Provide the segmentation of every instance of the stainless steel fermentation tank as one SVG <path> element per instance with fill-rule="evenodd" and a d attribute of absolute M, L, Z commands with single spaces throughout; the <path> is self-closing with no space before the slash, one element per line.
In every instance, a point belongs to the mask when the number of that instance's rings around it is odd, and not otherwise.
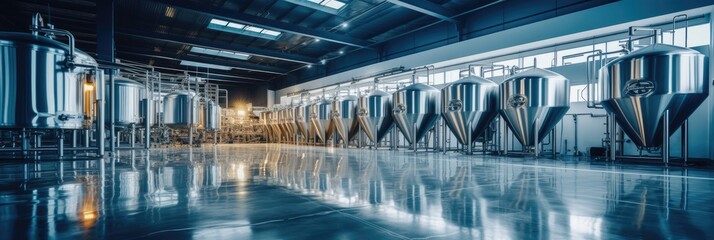
<path fill-rule="evenodd" d="M 311 135 L 311 114 L 310 112 L 311 104 L 302 104 L 294 108 L 295 120 L 298 132 L 302 137 L 304 139 L 307 141 Z"/>
<path fill-rule="evenodd" d="M 375 90 L 369 94 L 360 98 L 358 104 L 357 114 L 359 123 L 362 129 L 373 144 L 379 143 L 394 126 L 394 122 L 392 114 L 393 110 L 392 95 L 383 91 Z"/>
<path fill-rule="evenodd" d="M 436 88 L 420 83 L 416 83 L 400 89 L 393 94 L 393 114 L 394 120 L 407 141 L 412 144 L 413 149 L 416 150 L 418 142 L 426 135 L 429 130 L 433 128 L 440 115 L 440 92 Z"/>
<path fill-rule="evenodd" d="M 283 133 L 280 127 L 279 116 L 279 112 L 277 111 L 272 111 L 270 115 L 270 125 L 273 132 L 273 137 L 275 138 L 275 142 L 280 142 Z"/>
<path fill-rule="evenodd" d="M 206 98 L 204 101 L 204 109 L 205 113 L 204 124 L 206 130 L 219 130 L 221 127 L 221 109 L 219 105 L 214 101 L 210 99 Z"/>
<path fill-rule="evenodd" d="M 498 84 L 486 79 L 480 77 L 470 76 L 452 83 L 448 85 L 441 90 L 442 104 L 441 112 L 446 124 L 460 143 L 467 146 L 468 153 L 471 153 L 471 145 L 484 131 L 495 118 L 498 114 Z"/>
<path fill-rule="evenodd" d="M 199 97 L 194 91 L 182 90 L 184 91 L 179 91 L 169 94 L 164 97 L 164 121 L 166 126 L 170 128 L 181 129 L 185 129 L 193 127 L 196 128 L 202 125 L 201 120 L 201 106 Z"/>
<path fill-rule="evenodd" d="M 295 117 L 295 111 L 296 111 L 294 107 L 289 107 L 285 109 L 284 108 L 284 113 L 285 121 L 284 119 L 285 128 L 287 129 L 288 133 L 288 141 L 295 142 L 297 134 L 298 134 L 298 128 Z"/>
<path fill-rule="evenodd" d="M 524 150 L 534 147 L 534 154 L 539 155 L 537 146 L 562 118 L 570 108 L 570 84 L 568 79 L 554 72 L 542 69 L 534 68 L 515 74 L 500 84 L 500 101 L 499 112 L 518 141 L 524 146 Z"/>
<path fill-rule="evenodd" d="M 334 127 L 331 123 L 331 101 L 323 99 L 315 103 L 311 107 L 311 119 L 312 127 L 315 131 L 314 133 L 316 137 L 321 141 L 326 144 L 329 139 L 331 139 L 333 133 Z"/>
<path fill-rule="evenodd" d="M 0 96 L 6 96 L 0 98 L 0 128 L 71 129 L 80 129 L 89 127 L 94 106 L 93 94 L 95 87 L 92 71 L 97 64 L 95 60 L 87 54 L 63 43 L 42 36 L 25 33 L 0 32 L 0 74 Z"/>
<path fill-rule="evenodd" d="M 692 49 L 670 45 L 656 43 L 615 59 L 602 67 L 599 72 L 600 103 L 607 112 L 614 115 L 616 122 L 637 146 L 648 148 L 664 146 L 668 148 L 668 139 L 706 99 L 709 94 L 709 70 L 708 57 Z M 669 149 L 663 149 L 664 160 L 666 164 L 669 157 Z"/>
<path fill-rule="evenodd" d="M 114 79 L 114 96 L 115 100 L 114 107 L 114 114 L 113 114 L 115 126 L 121 128 L 127 128 L 132 126 L 139 127 L 138 125 L 142 122 L 143 116 L 140 108 L 142 99 L 145 95 L 145 86 L 137 81 L 123 77 L 117 76 Z M 108 83 L 105 89 L 106 97 L 111 94 L 111 88 Z M 106 118 L 105 125 L 111 125 L 111 118 Z M 110 105 L 107 101 L 106 109 L 111 109 Z"/>
<path fill-rule="evenodd" d="M 342 96 L 335 99 L 332 103 L 332 114 L 331 112 L 332 120 L 331 125 L 336 129 L 339 136 L 342 140 L 345 147 L 348 145 L 349 141 L 353 139 L 358 133 L 358 125 L 356 111 L 356 107 L 358 103 L 359 98 L 355 96 L 350 95 L 348 96 Z"/>

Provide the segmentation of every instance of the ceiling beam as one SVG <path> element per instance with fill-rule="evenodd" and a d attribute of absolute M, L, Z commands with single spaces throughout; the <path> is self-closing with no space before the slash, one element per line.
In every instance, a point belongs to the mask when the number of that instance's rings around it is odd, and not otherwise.
<path fill-rule="evenodd" d="M 209 73 L 210 78 L 215 78 L 224 79 L 224 81 L 232 81 L 230 82 L 245 84 L 243 83 L 258 84 L 270 84 L 268 80 L 259 78 L 246 76 L 242 76 L 238 74 L 223 71 L 215 70 Z M 153 68 L 161 72 L 172 71 L 170 72 L 181 73 L 187 72 L 192 75 L 198 75 L 194 72 L 183 69 L 175 68 L 174 64 L 164 64 L 156 61 L 153 65 L 149 65 L 146 63 L 148 68 L 149 67 Z M 136 62 L 143 63 L 146 59 L 139 59 L 143 56 L 131 56 L 131 58 L 129 54 L 123 55 L 120 51 L 119 55 L 122 55 L 121 60 L 127 60 L 132 62 Z"/>
<path fill-rule="evenodd" d="M 307 57 L 295 54 L 281 52 L 248 47 L 232 44 L 218 42 L 205 39 L 195 38 L 191 38 L 169 34 L 164 34 L 152 32 L 129 29 L 119 29 L 116 34 L 118 34 L 147 39 L 162 42 L 170 42 L 185 45 L 191 45 L 206 48 L 234 51 L 262 57 L 280 60 L 305 64 L 315 64 L 320 61 L 317 58 Z"/>
<path fill-rule="evenodd" d="M 212 7 L 205 3 L 182 0 L 153 0 L 153 1 L 185 10 L 194 12 L 225 20 L 244 23 L 261 27 L 310 37 L 346 45 L 362 48 L 370 48 L 373 42 L 368 41 L 326 31 L 305 27 L 248 14 L 228 9 Z"/>
<path fill-rule="evenodd" d="M 391 3 L 406 8 L 431 16 L 445 21 L 456 22 L 452 17 L 456 14 L 448 9 L 444 8 L 440 5 L 439 5 L 427 0 L 386 0 Z"/>
<path fill-rule="evenodd" d="M 173 53 L 159 52 L 135 49 L 125 49 L 120 50 L 125 53 L 141 56 L 166 59 L 178 61 L 183 60 L 203 63 L 210 64 L 221 65 L 237 69 L 256 72 L 280 75 L 285 75 L 288 71 L 288 70 L 276 67 L 260 65 L 250 63 L 246 63 L 229 60 L 224 60 L 217 58 L 208 58 L 192 55 L 181 55 Z"/>

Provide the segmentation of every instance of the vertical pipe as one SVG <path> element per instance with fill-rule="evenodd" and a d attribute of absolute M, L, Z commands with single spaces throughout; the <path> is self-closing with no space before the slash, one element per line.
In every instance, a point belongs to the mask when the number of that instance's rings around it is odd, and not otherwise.
<path fill-rule="evenodd" d="M 551 133 L 552 154 L 553 159 L 556 159 L 557 157 L 557 144 L 556 138 L 557 130 L 557 124 L 556 127 L 554 127 Z M 561 123 L 562 125 L 562 122 Z"/>
<path fill-rule="evenodd" d="M 72 147 L 75 148 L 76 148 L 78 144 L 77 145 L 77 141 L 78 135 L 77 130 L 72 130 Z"/>
<path fill-rule="evenodd" d="M 509 131 L 508 126 L 505 126 L 507 123 L 506 124 L 504 120 L 504 130 L 503 134 L 504 142 L 504 156 L 508 156 L 509 146 L 509 142 L 508 144 L 509 138 Z"/>
<path fill-rule="evenodd" d="M 617 143 L 617 123 L 616 123 L 614 114 L 609 114 L 608 120 L 609 119 L 610 137 L 609 155 L 608 160 L 611 161 L 615 161 L 616 159 Z"/>
<path fill-rule="evenodd" d="M 132 123 L 130 135 L 130 147 L 133 148 L 135 147 L 135 136 L 136 130 L 135 132 L 135 127 Z"/>
<path fill-rule="evenodd" d="M 147 71 L 145 88 L 146 98 L 146 104 L 145 108 L 146 110 L 146 115 L 142 117 L 144 117 L 145 126 L 144 127 L 145 131 L 144 132 L 145 136 L 144 137 L 145 149 L 150 149 L 150 141 L 151 125 L 150 127 L 151 114 L 153 114 L 152 107 L 153 109 L 153 92 L 151 91 L 153 86 L 150 86 L 150 80 L 154 79 L 153 72 L 151 78 L 149 76 L 149 72 Z"/>
<path fill-rule="evenodd" d="M 573 115 L 574 127 L 574 156 L 580 156 L 580 154 L 578 144 L 578 115 L 576 114 Z"/>
<path fill-rule="evenodd" d="M 540 126 L 539 122 L 539 118 L 537 118 L 535 119 L 534 128 L 534 137 L 535 135 L 534 144 L 534 150 L 535 158 L 538 158 L 539 156 L 540 147 L 539 144 L 540 144 L 539 137 L 539 130 Z"/>
<path fill-rule="evenodd" d="M 467 127 L 466 131 L 467 137 L 466 146 L 467 144 L 467 154 L 470 155 L 472 154 L 472 146 L 473 148 L 472 139 L 472 123 L 470 122 L 468 122 L 466 126 Z"/>
<path fill-rule="evenodd" d="M 106 137 L 105 128 L 105 90 L 106 86 L 103 71 L 97 69 L 96 73 L 97 87 L 96 97 L 97 121 L 96 126 L 95 137 L 97 144 L 97 155 L 103 156 L 105 151 L 105 135 Z M 85 137 L 85 144 L 87 148 L 89 145 L 89 132 L 87 129 Z"/>
<path fill-rule="evenodd" d="M 663 135 L 662 154 L 663 162 L 667 167 L 669 163 L 670 142 L 669 139 L 670 126 L 669 123 L 670 114 L 669 110 L 665 110 L 662 118 L 663 124 Z"/>
<path fill-rule="evenodd" d="M 447 132 L 447 127 L 444 121 L 445 120 L 441 120 L 442 136 L 441 143 L 442 141 L 442 150 L 443 154 L 446 154 L 447 148 L 446 144 Z"/>
<path fill-rule="evenodd" d="M 681 147 L 683 163 L 685 166 L 688 162 L 688 158 L 689 154 L 688 153 L 688 120 L 689 119 L 685 120 L 681 128 Z"/>
<path fill-rule="evenodd" d="M 110 100 L 109 98 L 110 106 L 109 112 L 110 124 L 110 151 L 112 155 L 116 153 L 116 145 L 115 140 L 116 142 L 115 120 L 115 80 L 113 75 L 115 71 L 111 70 L 109 71 L 110 89 L 109 87 Z"/>
<path fill-rule="evenodd" d="M 412 139 L 413 151 L 416 152 L 417 152 L 418 143 L 418 139 L 416 133 L 417 135 L 417 128 L 416 123 L 414 123 L 412 129 Z"/>
<path fill-rule="evenodd" d="M 58 133 L 58 143 L 57 141 L 58 149 L 58 155 L 60 158 L 64 157 L 64 132 L 63 130 L 59 130 Z"/>

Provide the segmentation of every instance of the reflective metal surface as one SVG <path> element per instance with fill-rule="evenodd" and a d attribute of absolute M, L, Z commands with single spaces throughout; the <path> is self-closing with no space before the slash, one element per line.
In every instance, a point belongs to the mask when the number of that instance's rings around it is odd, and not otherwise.
<path fill-rule="evenodd" d="M 210 130 L 216 130 L 220 129 L 221 125 L 221 109 L 219 105 L 214 101 L 210 99 L 205 99 L 204 105 L 205 113 L 205 122 L 204 120 L 205 129 Z"/>
<path fill-rule="evenodd" d="M 356 107 L 358 103 L 358 97 L 349 95 L 351 96 L 343 96 L 336 99 L 332 102 L 332 123 L 343 142 L 348 142 L 354 138 L 358 132 L 358 123 L 357 118 Z"/>
<path fill-rule="evenodd" d="M 195 128 L 201 125 L 201 118 L 202 112 L 200 104 L 200 100 L 196 93 L 192 91 L 187 91 L 180 91 L 169 94 L 164 97 L 164 117 L 165 125 L 171 128 L 189 128 L 192 124 Z"/>
<path fill-rule="evenodd" d="M 525 165 L 522 159 L 454 154 L 428 153 L 414 154 L 401 151 L 371 151 L 272 144 L 247 144 L 197 148 L 174 148 L 132 152 L 120 150 L 117 157 L 100 161 L 92 160 L 4 162 L 0 171 L 0 231 L 6 239 L 349 239 L 714 239 L 714 205 L 714 180 L 710 169 L 604 164 L 585 161 L 535 160 Z"/>
<path fill-rule="evenodd" d="M 380 142 L 394 126 L 393 116 L 392 95 L 383 91 L 375 90 L 369 94 L 360 98 L 358 102 L 358 120 L 361 127 L 368 137 L 373 143 Z"/>
<path fill-rule="evenodd" d="M 419 142 L 435 124 L 439 117 L 441 112 L 440 107 L 440 92 L 436 88 L 420 83 L 416 83 L 400 89 L 393 94 L 393 114 L 394 120 L 404 136 L 409 143 Z"/>
<path fill-rule="evenodd" d="M 270 115 L 271 119 L 270 120 L 270 125 L 275 138 L 280 140 L 283 135 L 283 131 L 280 126 L 280 120 L 279 111 L 272 111 Z"/>
<path fill-rule="evenodd" d="M 512 132 L 521 144 L 525 146 L 533 146 L 544 138 L 562 118 L 570 107 L 569 96 L 570 87 L 569 80 L 563 76 L 551 71 L 537 68 L 528 70 L 514 75 L 510 77 L 500 85 L 500 101 L 499 112 L 506 122 Z M 538 137 L 538 141 L 535 140 L 536 133 Z"/>
<path fill-rule="evenodd" d="M 323 143 L 325 143 L 332 138 L 334 127 L 331 123 L 331 101 L 324 99 L 322 99 L 312 105 L 311 110 L 311 119 L 312 127 L 315 131 L 316 137 L 320 139 Z"/>
<path fill-rule="evenodd" d="M 295 111 L 296 111 L 294 107 L 289 107 L 284 110 L 286 112 L 284 113 L 285 119 L 285 124 L 288 131 L 289 131 L 291 140 L 294 140 L 295 136 L 298 134 L 299 130 L 296 122 L 295 115 Z"/>
<path fill-rule="evenodd" d="M 705 55 L 690 49 L 664 44 L 654 44 L 616 59 L 604 66 L 600 71 L 599 85 L 601 89 L 601 94 L 600 98 L 603 108 L 610 113 L 614 113 L 619 127 L 639 146 L 650 147 L 657 147 L 662 144 L 663 130 L 662 116 L 667 109 L 669 113 L 671 135 L 702 103 L 709 95 L 709 70 L 708 59 Z"/>
<path fill-rule="evenodd" d="M 472 143 L 478 138 L 498 114 L 498 85 L 492 81 L 479 77 L 471 76 L 459 80 L 448 85 L 441 90 L 442 102 L 441 112 L 446 124 L 461 144 L 468 144 L 469 138 Z M 471 139 L 467 136 L 471 133 Z"/>
<path fill-rule="evenodd" d="M 270 139 L 269 140 L 273 141 L 276 135 L 273 131 L 272 122 L 272 112 L 268 111 L 264 111 L 260 115 L 261 122 L 264 128 L 267 135 L 266 137 Z"/>
<path fill-rule="evenodd" d="M 300 134 L 305 137 L 310 136 L 311 120 L 310 112 L 311 104 L 302 104 L 294 108 L 295 120 L 296 126 Z"/>
<path fill-rule="evenodd" d="M 85 106 L 91 106 L 95 99 L 88 99 L 89 95 L 85 97 L 85 91 L 92 91 L 96 86 L 88 81 L 90 72 L 94 68 L 74 67 L 68 67 L 65 63 L 69 49 L 67 45 L 51 39 L 26 33 L 0 32 L 0 97 L 0 121 L 0 128 L 33 128 L 56 129 L 80 129 L 89 126 L 90 122 L 83 120 L 90 117 L 86 115 Z M 74 51 L 74 62 L 89 65 L 97 65 L 96 61 L 84 52 Z"/>
<path fill-rule="evenodd" d="M 145 94 L 145 86 L 141 83 L 137 81 L 119 76 L 115 76 L 114 79 L 115 85 L 114 89 L 115 97 L 114 112 L 115 126 L 120 127 L 127 127 L 141 123 L 143 117 L 140 108 L 142 99 Z M 105 88 L 106 96 L 110 96 L 110 84 L 107 80 L 107 85 Z M 107 117 L 105 120 L 105 124 L 111 124 L 111 119 Z M 109 101 L 106 101 L 106 105 L 105 109 L 111 109 Z"/>

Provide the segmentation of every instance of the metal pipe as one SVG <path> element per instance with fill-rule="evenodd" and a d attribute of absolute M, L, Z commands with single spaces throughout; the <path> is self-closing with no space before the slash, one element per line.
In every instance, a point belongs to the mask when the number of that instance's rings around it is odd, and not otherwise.
<path fill-rule="evenodd" d="M 557 140 L 556 142 L 557 127 L 554 127 L 552 131 L 551 132 L 552 153 L 553 160 L 557 158 Z M 561 123 L 562 125 L 562 122 Z"/>
<path fill-rule="evenodd" d="M 152 82 L 150 87 L 150 81 L 155 78 L 149 78 L 149 73 L 147 70 L 146 75 L 145 91 L 146 95 L 146 104 L 145 108 L 146 110 L 146 114 L 144 117 L 145 126 L 144 127 L 145 131 L 144 132 L 145 136 L 144 137 L 144 148 L 149 150 L 150 146 L 150 140 L 151 128 L 150 124 L 151 116 L 153 113 L 153 94 L 152 90 L 153 86 Z M 153 77 L 153 71 L 152 74 Z"/>
<path fill-rule="evenodd" d="M 116 102 L 115 93 L 115 83 L 114 74 L 113 70 L 110 70 L 109 74 L 110 84 L 110 107 L 109 111 L 110 125 L 110 150 L 112 155 L 115 154 L 116 150 L 116 141 L 115 118 L 115 100 Z"/>
<path fill-rule="evenodd" d="M 472 130 L 473 130 L 471 122 L 468 122 L 466 128 L 467 126 L 467 143 L 466 141 L 467 147 L 467 154 L 469 155 L 473 155 L 472 150 L 473 145 L 472 140 Z"/>
<path fill-rule="evenodd" d="M 57 152 L 58 150 L 58 155 L 60 158 L 64 157 L 64 134 L 63 130 L 59 130 L 58 133 L 58 145 Z"/>
<path fill-rule="evenodd" d="M 675 36 L 677 19 L 680 18 L 684 17 L 685 25 L 685 47 L 688 47 L 688 32 L 689 22 L 688 15 L 686 14 L 679 14 L 681 15 L 674 16 L 672 20 L 672 45 L 675 45 Z"/>
<path fill-rule="evenodd" d="M 104 71 L 102 70 L 96 69 L 96 83 L 100 87 L 95 95 L 96 97 L 97 121 L 95 134 L 96 134 L 95 138 L 97 143 L 97 155 L 104 156 L 105 148 L 105 106 L 104 101 L 106 84 L 105 86 Z M 89 147 L 89 131 L 87 131 L 86 138 L 85 147 Z"/>
<path fill-rule="evenodd" d="M 540 130 L 539 118 L 536 118 L 535 121 L 534 126 L 535 124 L 534 130 L 535 128 L 534 135 L 535 139 L 534 143 L 534 150 L 535 158 L 538 158 L 539 156 L 539 149 L 540 151 L 539 144 L 540 144 L 539 137 L 539 128 Z"/>
<path fill-rule="evenodd" d="M 667 167 L 669 163 L 670 142 L 669 139 L 670 126 L 669 124 L 670 114 L 669 110 L 665 110 L 662 118 L 663 124 L 663 135 L 662 154 L 663 162 Z"/>
<path fill-rule="evenodd" d="M 503 136 L 504 140 L 504 156 L 508 156 L 509 145 L 508 140 L 509 142 L 509 130 L 506 122 L 505 121 L 501 121 L 504 123 L 504 132 Z"/>
<path fill-rule="evenodd" d="M 689 155 L 688 148 L 688 127 L 689 129 L 688 123 L 688 119 L 686 119 L 683 124 L 681 128 L 681 151 L 683 162 L 686 165 L 688 162 Z"/>

